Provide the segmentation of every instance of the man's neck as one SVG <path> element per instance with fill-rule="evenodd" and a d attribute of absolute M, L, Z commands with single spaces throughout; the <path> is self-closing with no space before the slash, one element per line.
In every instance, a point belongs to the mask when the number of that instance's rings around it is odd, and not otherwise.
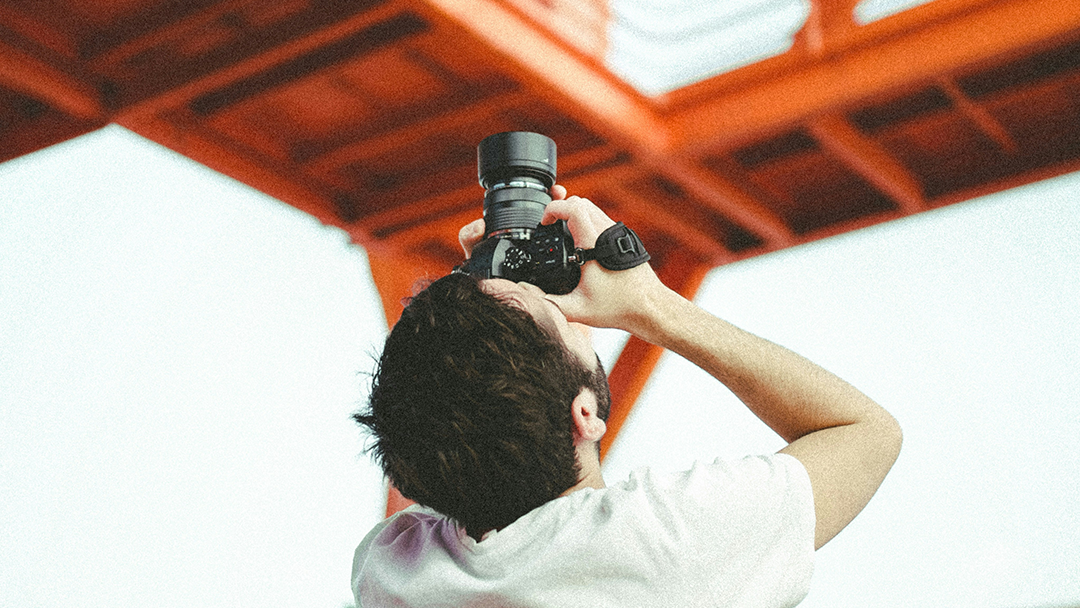
<path fill-rule="evenodd" d="M 578 482 L 560 495 L 565 496 L 582 489 L 588 488 L 601 489 L 606 487 L 603 477 L 595 442 L 577 444 L 577 451 L 578 461 L 580 465 L 581 474 Z"/>

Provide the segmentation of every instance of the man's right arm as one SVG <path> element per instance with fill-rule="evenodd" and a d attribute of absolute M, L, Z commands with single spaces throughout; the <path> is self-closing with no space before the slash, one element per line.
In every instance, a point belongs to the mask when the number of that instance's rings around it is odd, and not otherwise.
<path fill-rule="evenodd" d="M 562 296 L 548 296 L 570 320 L 598 327 L 615 327 L 683 356 L 722 382 L 773 430 L 790 443 L 781 452 L 798 458 L 807 470 L 813 487 L 816 516 L 815 546 L 820 548 L 841 530 L 865 507 L 898 456 L 903 435 L 895 418 L 868 397 L 839 378 L 793 352 L 740 329 L 712 315 L 662 284 L 648 265 L 617 272 L 607 271 L 593 261 L 583 267 L 582 281 L 573 293 Z M 575 198 L 551 203 L 546 218 L 568 219 L 577 244 L 588 247 L 611 220 L 588 200 Z"/>

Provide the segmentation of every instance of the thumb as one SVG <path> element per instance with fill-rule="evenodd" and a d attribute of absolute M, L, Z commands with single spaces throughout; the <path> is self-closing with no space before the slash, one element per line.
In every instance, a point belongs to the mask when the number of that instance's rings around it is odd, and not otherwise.
<path fill-rule="evenodd" d="M 549 301 L 556 305 L 569 321 L 574 322 L 581 322 L 585 302 L 585 298 L 577 289 L 567 294 L 559 295 L 552 295 L 550 294 L 543 296 Z"/>
<path fill-rule="evenodd" d="M 459 243 L 464 251 L 466 258 L 470 258 L 473 247 L 483 238 L 485 228 L 485 224 L 482 217 L 462 227 L 459 231 Z"/>

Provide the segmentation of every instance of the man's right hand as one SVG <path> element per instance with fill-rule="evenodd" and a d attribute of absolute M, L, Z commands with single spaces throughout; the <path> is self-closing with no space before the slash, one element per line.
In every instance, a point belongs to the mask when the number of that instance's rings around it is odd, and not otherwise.
<path fill-rule="evenodd" d="M 559 307 L 568 320 L 596 327 L 607 327 L 621 329 L 636 335 L 648 333 L 649 318 L 660 298 L 678 296 L 664 286 L 647 263 L 627 270 L 613 271 L 605 269 L 597 261 L 590 261 L 582 266 L 581 280 L 573 291 L 564 295 L 546 295 L 547 299 Z M 572 196 L 567 198 L 553 201 L 547 206 L 541 224 L 549 224 L 561 219 L 566 221 L 577 248 L 591 249 L 602 232 L 616 223 L 589 199 Z"/>

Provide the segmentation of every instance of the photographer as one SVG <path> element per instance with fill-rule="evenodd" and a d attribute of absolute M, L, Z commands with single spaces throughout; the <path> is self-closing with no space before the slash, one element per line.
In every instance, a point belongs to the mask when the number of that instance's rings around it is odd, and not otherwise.
<path fill-rule="evenodd" d="M 850 385 L 790 351 L 733 327 L 663 285 L 648 264 L 613 272 L 590 260 L 582 266 L 580 284 L 566 295 L 548 295 L 531 284 L 453 274 L 438 280 L 413 298 L 388 337 L 374 380 L 369 409 L 355 416 L 374 436 L 372 451 L 397 489 L 419 503 L 375 526 L 356 551 L 352 586 L 359 606 L 793 606 L 808 592 L 814 552 L 841 531 L 869 501 L 897 457 L 901 442 L 900 427 L 888 413 Z M 603 371 L 586 338 L 571 323 L 618 328 L 687 358 L 728 387 L 762 420 L 789 443 L 780 453 L 697 464 L 685 472 L 636 471 L 628 480 L 608 487 L 601 474 L 598 449 L 610 402 Z M 555 186 L 541 223 L 566 220 L 575 243 L 589 249 L 614 222 L 594 204 Z M 459 236 L 467 255 L 484 235 L 482 219 L 464 227 Z M 693 405 L 673 404 L 670 411 L 692 423 Z"/>

